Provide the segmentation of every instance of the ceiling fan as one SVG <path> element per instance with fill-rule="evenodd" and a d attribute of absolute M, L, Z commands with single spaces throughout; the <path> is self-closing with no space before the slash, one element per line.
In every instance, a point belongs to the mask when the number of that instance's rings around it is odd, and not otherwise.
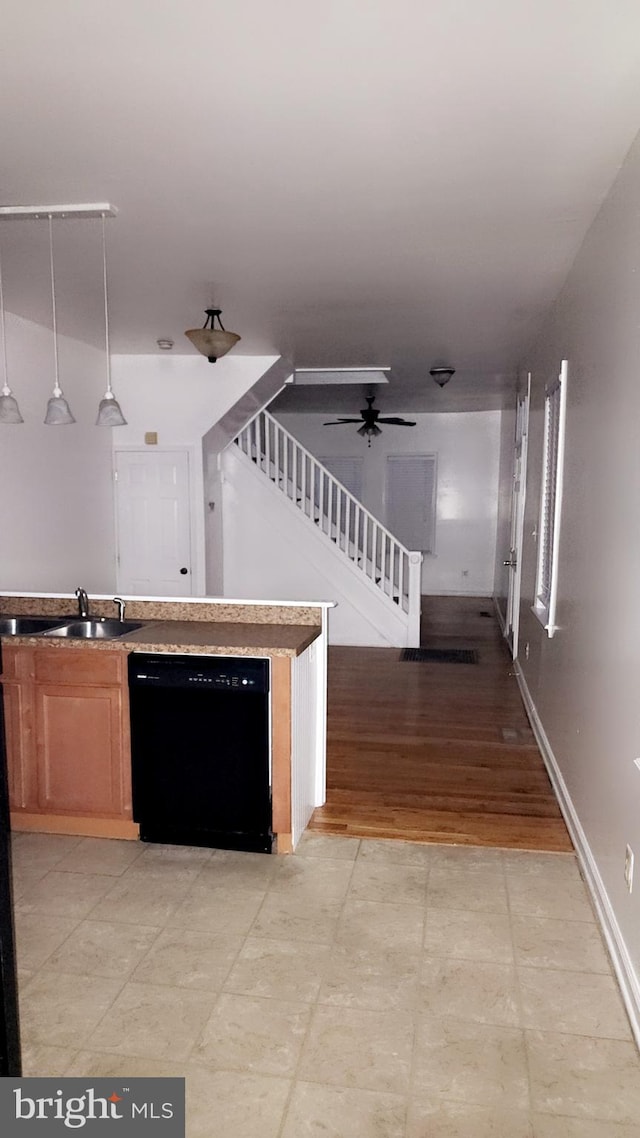
<path fill-rule="evenodd" d="M 386 424 L 411 427 L 417 424 L 413 421 L 408 421 L 398 417 L 387 417 L 381 418 L 379 409 L 374 408 L 375 395 L 366 396 L 367 407 L 360 410 L 361 419 L 351 418 L 342 418 L 324 423 L 323 425 L 339 425 L 345 423 L 362 423 L 357 433 L 363 437 L 368 436 L 368 445 L 371 446 L 371 437 L 382 434 L 379 424 Z"/>

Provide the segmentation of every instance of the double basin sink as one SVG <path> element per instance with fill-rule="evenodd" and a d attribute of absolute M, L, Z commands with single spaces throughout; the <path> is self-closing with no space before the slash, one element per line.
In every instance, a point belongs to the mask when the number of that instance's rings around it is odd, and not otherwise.
<path fill-rule="evenodd" d="M 73 639 L 92 640 L 106 640 L 117 639 L 142 627 L 141 623 L 104 618 L 63 618 L 17 616 L 19 617 L 0 617 L 0 636 L 20 635 L 25 636 L 61 637 Z"/>

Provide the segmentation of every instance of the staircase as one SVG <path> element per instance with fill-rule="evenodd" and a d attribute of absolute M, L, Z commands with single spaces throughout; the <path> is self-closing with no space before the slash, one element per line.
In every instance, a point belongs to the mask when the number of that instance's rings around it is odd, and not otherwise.
<path fill-rule="evenodd" d="M 380 627 L 386 625 L 382 613 L 386 610 L 389 618 L 385 641 L 413 647 L 419 645 L 421 553 L 408 551 L 339 481 L 264 409 L 234 439 L 237 449 L 285 499 L 289 507 L 296 510 L 303 525 L 312 528 L 355 578 L 360 587 L 362 604 L 367 608 L 368 620 Z M 371 613 L 371 604 L 378 605 L 378 617 Z M 349 596 L 355 596 L 352 584 Z"/>

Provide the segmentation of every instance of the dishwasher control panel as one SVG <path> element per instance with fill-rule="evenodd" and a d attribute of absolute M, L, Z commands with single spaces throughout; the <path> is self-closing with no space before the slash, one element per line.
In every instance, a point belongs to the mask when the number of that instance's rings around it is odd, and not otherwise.
<path fill-rule="evenodd" d="M 148 655 L 132 653 L 129 658 L 129 683 L 131 687 L 143 686 L 163 688 L 179 688 L 264 693 L 269 691 L 269 660 L 236 657 L 204 657 L 200 655 Z"/>

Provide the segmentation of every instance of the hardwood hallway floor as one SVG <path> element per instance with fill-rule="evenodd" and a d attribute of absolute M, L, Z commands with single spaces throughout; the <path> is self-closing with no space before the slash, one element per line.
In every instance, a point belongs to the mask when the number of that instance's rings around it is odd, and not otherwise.
<path fill-rule="evenodd" d="M 508 654 L 489 599 L 424 597 L 421 642 L 426 647 L 477 649 L 478 664 L 400 662 L 399 649 L 330 648 L 329 679 L 327 803 L 315 811 L 309 827 L 312 831 L 345 835 L 549 851 L 571 851 L 572 846 L 524 710 Z"/>

